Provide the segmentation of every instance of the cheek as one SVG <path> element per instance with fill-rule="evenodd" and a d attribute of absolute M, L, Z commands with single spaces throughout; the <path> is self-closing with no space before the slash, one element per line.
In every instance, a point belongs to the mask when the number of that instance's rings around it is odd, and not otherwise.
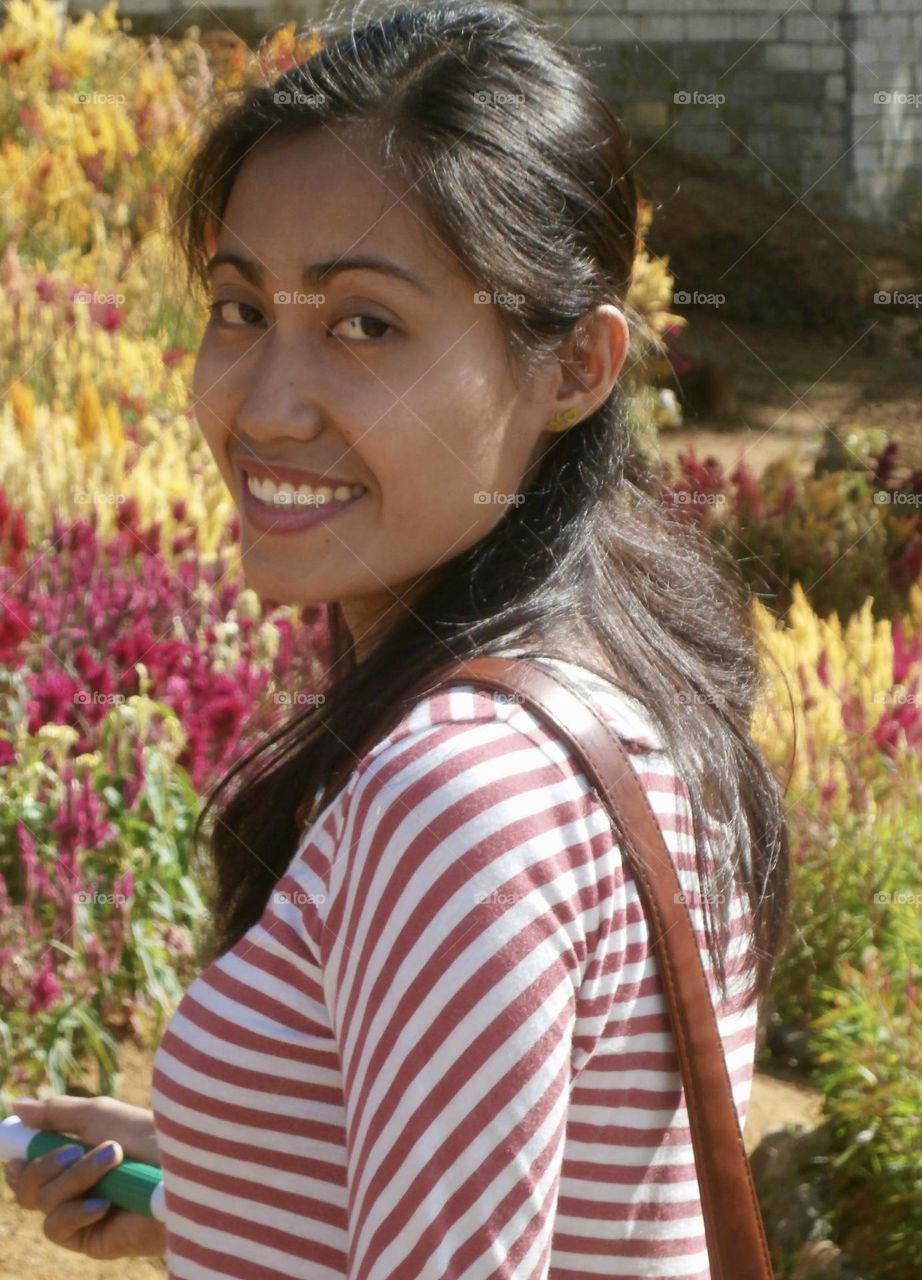
<path fill-rule="evenodd" d="M 229 407 L 233 396 L 228 377 L 222 376 L 226 371 L 224 364 L 212 351 L 203 346 L 199 350 L 193 372 L 192 387 L 197 417 L 203 428 L 209 435 L 225 421 L 229 421 Z"/>
<path fill-rule="evenodd" d="M 200 355 L 193 370 L 192 387 L 195 419 L 203 437 L 225 479 L 230 483 L 231 470 L 226 455 L 226 448 L 231 433 L 227 425 L 231 420 L 229 398 L 225 389 L 220 382 L 220 370 L 214 369 L 214 362 L 204 355 Z"/>

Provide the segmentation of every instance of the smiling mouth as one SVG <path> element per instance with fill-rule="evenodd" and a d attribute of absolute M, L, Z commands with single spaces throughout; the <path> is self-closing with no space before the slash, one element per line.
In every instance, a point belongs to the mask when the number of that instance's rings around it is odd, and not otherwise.
<path fill-rule="evenodd" d="M 296 485 L 289 481 L 278 483 L 267 477 L 258 476 L 248 472 L 244 464 L 242 468 L 244 486 L 249 494 L 268 509 L 290 509 L 294 507 L 316 507 L 352 501 L 367 491 L 365 486 L 357 483 L 350 485 L 316 485 L 305 482 Z"/>

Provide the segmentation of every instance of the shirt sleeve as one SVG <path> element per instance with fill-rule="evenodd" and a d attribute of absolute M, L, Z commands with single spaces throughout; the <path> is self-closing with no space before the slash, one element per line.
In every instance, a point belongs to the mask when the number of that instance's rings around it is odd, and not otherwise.
<path fill-rule="evenodd" d="M 539 737 L 496 719 L 471 723 L 438 723 L 414 730 L 370 759 L 350 798 L 331 872 L 321 948 L 326 999 L 340 1055 L 347 1141 L 349 1280 L 538 1280 L 547 1276 L 565 1138 L 577 1004 L 588 955 L 587 939 L 599 931 L 602 867 L 610 882 L 611 830 L 595 794 L 564 751 L 553 755 Z"/>

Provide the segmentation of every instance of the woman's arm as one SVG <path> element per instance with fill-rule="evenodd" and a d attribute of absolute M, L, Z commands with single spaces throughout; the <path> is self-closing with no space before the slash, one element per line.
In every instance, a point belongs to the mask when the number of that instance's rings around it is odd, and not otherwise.
<path fill-rule="evenodd" d="M 605 822 L 594 799 L 524 733 L 499 720 L 432 726 L 383 750 L 357 784 L 333 868 L 323 942 L 325 984 L 342 1066 L 348 1146 L 349 1280 L 407 1276 L 422 1280 L 478 1275 L 510 1280 L 547 1276 L 566 1129 L 577 995 L 587 954 L 584 910 L 597 908 L 591 844 Z"/>

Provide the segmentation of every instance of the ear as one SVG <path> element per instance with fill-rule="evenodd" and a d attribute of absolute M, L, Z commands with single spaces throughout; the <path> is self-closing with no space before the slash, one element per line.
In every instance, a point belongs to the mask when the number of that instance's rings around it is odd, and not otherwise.
<path fill-rule="evenodd" d="M 209 258 L 214 254 L 217 242 L 218 234 L 218 227 L 216 221 L 211 217 L 205 225 L 203 238 L 207 254 Z"/>
<path fill-rule="evenodd" d="M 608 399 L 624 364 L 629 348 L 629 330 L 623 312 L 611 304 L 601 304 L 590 311 L 579 321 L 573 333 L 566 341 L 559 354 L 562 376 L 553 407 L 555 414 L 575 409 L 580 420 L 588 417 Z"/>

